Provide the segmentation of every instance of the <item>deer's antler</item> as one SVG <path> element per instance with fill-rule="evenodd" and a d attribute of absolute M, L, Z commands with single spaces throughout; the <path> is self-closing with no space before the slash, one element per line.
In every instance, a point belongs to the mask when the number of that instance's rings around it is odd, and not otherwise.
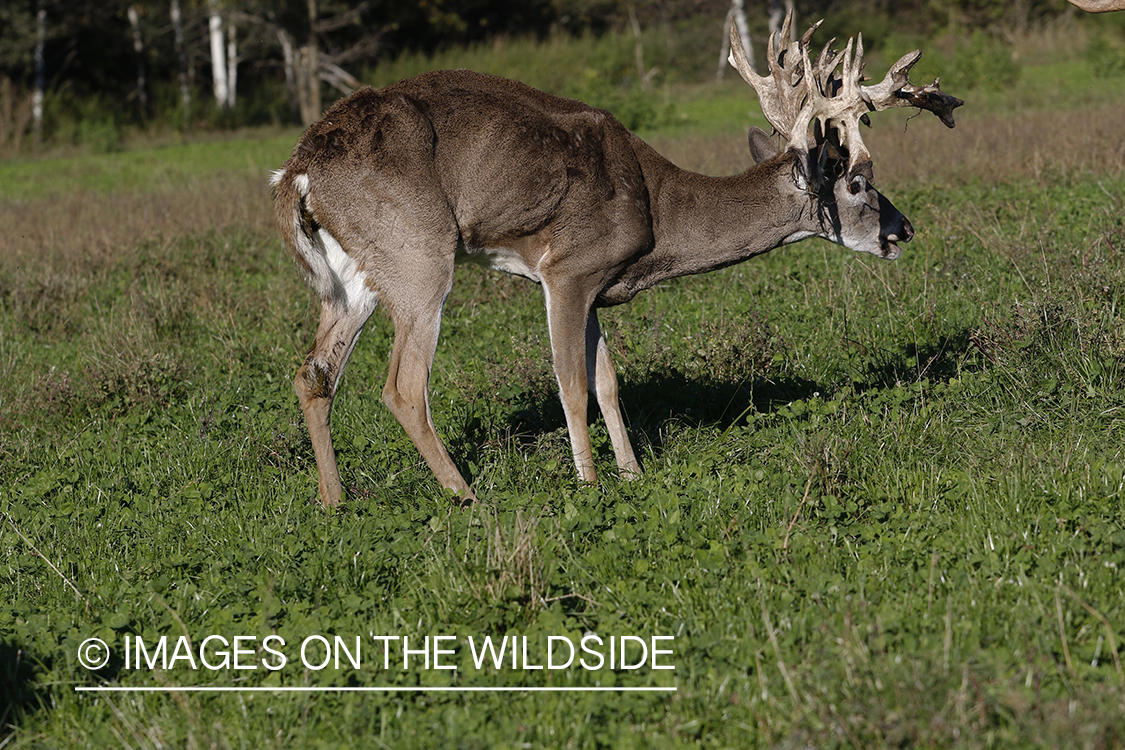
<path fill-rule="evenodd" d="M 862 175 L 871 182 L 873 175 L 870 154 L 863 142 L 859 127 L 860 122 L 867 124 L 867 113 L 898 107 L 912 106 L 933 111 L 947 127 L 954 127 L 953 110 L 964 102 L 940 90 L 940 78 L 930 85 L 917 86 L 909 82 L 909 71 L 922 55 L 918 50 L 903 55 L 891 68 L 879 84 L 865 87 L 862 34 L 841 52 L 831 50 L 831 39 L 812 64 L 808 52 L 810 38 L 821 22 L 812 25 L 799 41 L 789 41 L 792 19 L 791 12 L 786 18 L 782 28 L 769 38 L 767 57 L 770 69 L 770 77 L 758 76 L 746 58 L 737 30 L 732 23 L 730 62 L 757 93 L 765 116 L 775 130 L 788 140 L 788 148 L 806 151 L 810 148 L 808 129 L 815 119 L 820 125 L 815 138 L 833 137 L 849 158 L 848 176 Z"/>
<path fill-rule="evenodd" d="M 807 151 L 807 129 L 812 116 L 807 94 L 807 42 L 820 23 L 813 24 L 800 42 L 790 40 L 792 13 L 786 15 L 782 29 L 769 37 L 767 57 L 771 74 L 767 77 L 758 75 L 746 57 L 740 36 L 735 25 L 731 24 L 731 44 L 729 61 L 758 94 L 760 105 L 766 118 L 778 133 L 789 139 L 789 147 Z"/>

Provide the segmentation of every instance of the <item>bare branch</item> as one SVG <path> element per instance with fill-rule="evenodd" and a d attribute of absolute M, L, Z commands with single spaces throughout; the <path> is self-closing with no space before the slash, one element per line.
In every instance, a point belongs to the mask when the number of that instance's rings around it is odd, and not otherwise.
<path fill-rule="evenodd" d="M 363 86 L 364 84 L 339 66 L 321 58 L 318 73 L 319 78 L 346 95 Z"/>
<path fill-rule="evenodd" d="M 341 29 L 359 22 L 361 16 L 370 6 L 371 2 L 361 2 L 355 7 L 349 10 L 330 17 L 318 19 L 312 26 L 314 33 L 319 34 L 324 34 Z"/>

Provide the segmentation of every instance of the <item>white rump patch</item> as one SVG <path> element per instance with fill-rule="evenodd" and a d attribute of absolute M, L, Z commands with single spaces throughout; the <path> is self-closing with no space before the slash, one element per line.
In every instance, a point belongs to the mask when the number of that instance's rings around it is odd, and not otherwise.
<path fill-rule="evenodd" d="M 315 212 L 312 224 L 303 223 L 298 215 L 294 220 L 296 249 L 308 268 L 308 280 L 323 300 L 331 300 L 350 309 L 364 309 L 371 313 L 377 301 L 375 292 L 366 285 L 366 274 L 360 270 L 355 259 L 344 250 L 340 243 L 327 229 L 315 222 Z M 308 174 L 300 174 L 293 178 L 293 185 L 303 194 L 302 202 L 308 211 L 309 183 Z M 316 227 L 310 235 L 305 232 L 312 226 Z"/>
<path fill-rule="evenodd" d="M 356 305 L 363 307 L 369 305 L 374 297 L 374 292 L 366 286 L 366 275 L 359 270 L 356 261 L 345 252 L 337 240 L 322 226 L 315 233 L 315 242 L 327 264 L 327 269 L 331 275 L 332 295 L 338 301 L 342 301 L 350 308 Z"/>

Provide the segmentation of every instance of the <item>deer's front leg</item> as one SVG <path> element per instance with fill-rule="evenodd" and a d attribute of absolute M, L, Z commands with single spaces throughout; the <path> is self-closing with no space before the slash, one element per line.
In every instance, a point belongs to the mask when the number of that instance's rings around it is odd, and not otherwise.
<path fill-rule="evenodd" d="M 575 465 L 580 479 L 592 483 L 597 481 L 587 423 L 586 327 L 590 306 L 581 290 L 574 285 L 562 283 L 551 283 L 544 279 L 543 285 L 554 368 L 559 386 L 561 399 L 570 438 Z"/>
<path fill-rule="evenodd" d="M 618 394 L 618 381 L 608 348 L 601 331 L 596 310 L 591 309 L 588 315 L 586 330 L 586 372 L 589 391 L 594 394 L 606 423 L 619 469 L 623 477 L 631 479 L 640 475 L 641 469 L 628 436 L 620 406 Z"/>

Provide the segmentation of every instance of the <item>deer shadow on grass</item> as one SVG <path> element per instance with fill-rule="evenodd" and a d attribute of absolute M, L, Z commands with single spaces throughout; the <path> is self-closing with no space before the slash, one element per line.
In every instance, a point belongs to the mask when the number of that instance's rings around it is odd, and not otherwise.
<path fill-rule="evenodd" d="M 664 452 L 669 424 L 679 423 L 722 430 L 744 421 L 753 413 L 769 414 L 793 402 L 807 400 L 817 394 L 828 400 L 847 386 L 856 395 L 899 388 L 925 379 L 931 382 L 946 382 L 959 374 L 971 343 L 971 330 L 963 328 L 925 344 L 906 340 L 889 347 L 874 348 L 852 345 L 855 361 L 831 379 L 815 380 L 788 373 L 751 373 L 741 379 L 715 379 L 686 374 L 677 369 L 649 373 L 638 379 L 620 378 L 618 395 L 627 418 L 630 437 L 636 448 L 648 447 L 656 457 Z M 535 449 L 544 435 L 558 433 L 568 456 L 569 444 L 565 437 L 565 418 L 556 393 L 548 387 L 537 387 L 514 397 L 504 430 L 526 449 Z M 462 446 L 470 454 L 489 439 L 488 428 L 476 421 Z M 593 397 L 588 402 L 588 422 L 592 423 L 601 416 Z"/>
<path fill-rule="evenodd" d="M 625 411 L 630 417 L 629 427 L 635 443 L 648 446 L 657 457 L 663 453 L 668 436 L 668 424 L 680 424 L 724 430 L 746 419 L 752 413 L 770 413 L 790 402 L 807 399 L 826 390 L 826 384 L 793 375 L 763 375 L 738 381 L 691 377 L 678 372 L 654 374 L 634 383 L 623 383 L 620 392 Z"/>
<path fill-rule="evenodd" d="M 947 382 L 958 375 L 973 344 L 973 329 L 963 328 L 937 338 L 934 342 L 920 345 L 913 341 L 903 342 L 892 348 L 882 348 L 869 353 L 861 353 L 867 361 L 861 377 L 852 382 L 853 388 L 858 392 L 893 388 L 925 380 L 932 382 Z"/>
<path fill-rule="evenodd" d="M 771 412 L 789 402 L 808 398 L 823 388 L 817 382 L 797 377 L 759 378 L 738 382 L 704 380 L 674 370 L 660 374 L 652 373 L 638 380 L 622 380 L 619 385 L 619 397 L 626 417 L 629 437 L 639 455 L 648 449 L 657 457 L 663 454 L 670 424 L 676 424 L 723 429 L 742 420 L 751 412 Z M 525 452 L 538 452 L 547 447 L 560 462 L 570 460 L 570 446 L 565 427 L 565 417 L 556 393 L 529 392 L 514 398 L 505 423 L 498 430 Z M 489 426 L 474 419 L 460 442 L 451 435 L 454 451 L 466 459 L 495 437 L 497 424 Z M 601 413 L 591 396 L 587 409 L 587 422 L 592 425 L 600 421 Z M 605 457 L 612 461 L 612 449 Z"/>

